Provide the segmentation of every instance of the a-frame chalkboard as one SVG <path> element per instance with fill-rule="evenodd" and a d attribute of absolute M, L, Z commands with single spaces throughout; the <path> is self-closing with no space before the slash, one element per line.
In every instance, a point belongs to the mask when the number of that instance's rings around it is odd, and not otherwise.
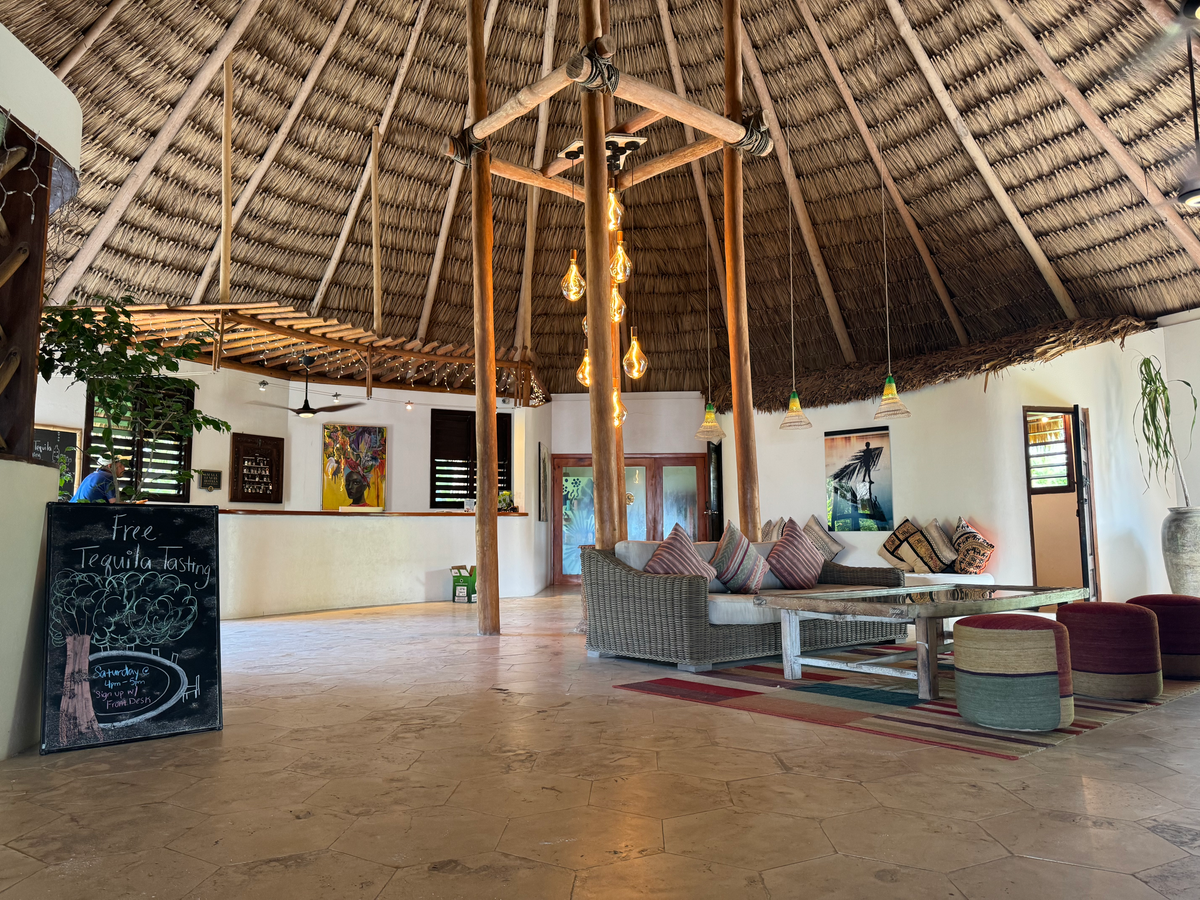
<path fill-rule="evenodd" d="M 163 506 L 48 503 L 46 618 L 42 753 L 222 728 L 219 627 L 218 518 L 216 506 Z"/>

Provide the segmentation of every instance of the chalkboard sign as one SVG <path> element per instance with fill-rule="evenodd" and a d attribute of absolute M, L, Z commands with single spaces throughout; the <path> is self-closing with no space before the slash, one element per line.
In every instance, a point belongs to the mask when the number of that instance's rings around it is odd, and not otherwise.
<path fill-rule="evenodd" d="M 283 503 L 283 476 L 284 438 L 238 433 L 232 433 L 231 438 L 231 478 L 229 500 L 233 502 L 250 502 Z"/>
<path fill-rule="evenodd" d="M 216 506 L 160 506 L 48 503 L 46 591 L 46 635 L 42 753 L 222 728 L 219 630 L 218 519 Z"/>
<path fill-rule="evenodd" d="M 81 430 L 48 426 L 35 425 L 33 457 L 58 468 L 60 455 L 66 457 L 65 467 L 68 477 L 60 487 L 60 497 L 67 500 L 74 494 L 79 482 L 81 459 L 80 447 L 81 441 Z"/>

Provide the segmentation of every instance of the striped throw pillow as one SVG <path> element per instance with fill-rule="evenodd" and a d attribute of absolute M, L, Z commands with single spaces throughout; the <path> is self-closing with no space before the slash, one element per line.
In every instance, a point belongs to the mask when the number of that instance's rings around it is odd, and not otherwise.
<path fill-rule="evenodd" d="M 659 544 L 645 566 L 644 571 L 649 573 L 667 575 L 696 575 L 704 577 L 707 582 L 716 578 L 716 570 L 699 556 L 693 545 L 691 538 L 681 525 L 677 523 L 664 541 Z"/>
<path fill-rule="evenodd" d="M 731 593 L 750 594 L 757 594 L 768 569 L 767 564 L 758 553 L 750 542 L 732 522 L 727 522 L 727 526 L 713 556 L 712 565 L 716 570 L 718 579 Z"/>
<path fill-rule="evenodd" d="M 802 527 L 790 518 L 785 525 L 781 537 L 767 557 L 767 562 L 771 571 L 786 588 L 796 590 L 812 588 L 817 582 L 825 560 L 822 553 L 805 534 Z"/>
<path fill-rule="evenodd" d="M 822 553 L 826 560 L 832 561 L 845 547 L 830 534 L 820 520 L 813 514 L 803 528 L 805 534 Z"/>

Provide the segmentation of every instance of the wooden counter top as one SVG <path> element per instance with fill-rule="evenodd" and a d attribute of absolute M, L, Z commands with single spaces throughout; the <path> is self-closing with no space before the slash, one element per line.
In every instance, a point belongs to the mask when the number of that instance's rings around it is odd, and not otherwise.
<path fill-rule="evenodd" d="M 384 512 L 342 512 L 338 510 L 284 510 L 232 509 L 222 508 L 218 512 L 223 515 L 294 516 L 332 516 L 340 518 L 359 517 L 474 517 L 474 512 L 454 511 L 420 511 L 406 512 L 402 511 Z M 526 512 L 501 512 L 497 514 L 502 517 L 525 517 L 530 515 Z"/>

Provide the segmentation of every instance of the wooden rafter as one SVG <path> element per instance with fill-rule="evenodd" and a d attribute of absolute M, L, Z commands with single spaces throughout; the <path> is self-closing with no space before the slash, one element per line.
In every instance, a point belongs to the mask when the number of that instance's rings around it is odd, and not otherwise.
<path fill-rule="evenodd" d="M 314 315 L 321 309 L 326 294 L 339 265 L 358 215 L 369 182 L 371 161 L 369 157 L 364 163 L 355 192 L 352 198 L 340 233 L 329 261 L 310 307 L 310 313 Z M 381 114 L 378 126 L 382 136 L 386 138 L 393 113 L 413 58 L 416 45 L 422 32 L 430 0 L 421 0 L 392 88 Z"/>
<path fill-rule="evenodd" d="M 617 178 L 617 189 L 622 191 L 658 175 L 700 159 L 722 149 L 726 145 L 718 138 L 709 136 L 687 144 L 677 149 L 653 158 L 637 166 L 622 172 Z"/>
<path fill-rule="evenodd" d="M 245 184 L 233 208 L 232 217 L 232 228 L 236 229 L 271 166 L 287 140 L 307 101 L 333 53 L 358 0 L 345 0 L 341 11 L 323 45 L 296 94 L 288 111 L 263 155 Z M 212 248 L 192 294 L 190 302 L 195 305 L 202 301 L 217 268 L 220 251 L 219 237 Z"/>
<path fill-rule="evenodd" d="M 503 160 L 493 158 L 491 171 L 494 175 L 535 187 L 552 191 L 579 201 L 583 202 L 583 190 L 581 186 L 561 177 L 547 177 L 536 168 L 526 167 Z"/>
<path fill-rule="evenodd" d="M 65 79 L 69 73 L 83 56 L 107 29 L 119 13 L 127 4 L 129 0 L 112 0 L 101 15 L 95 20 L 84 35 L 59 62 L 54 71 L 55 76 L 61 80 Z"/>
<path fill-rule="evenodd" d="M 966 346 L 970 341 L 944 282 L 921 232 L 898 188 L 860 110 L 857 102 L 834 57 L 806 0 L 795 0 L 797 7 L 834 83 L 842 98 L 848 113 L 864 142 L 888 193 L 925 266 L 930 279 L 962 346 Z"/>
<path fill-rule="evenodd" d="M 942 79 L 898 0 L 886 0 L 887 7 L 900 35 L 942 109 L 951 127 L 1001 209 L 1039 270 L 1065 315 L 1070 319 L 1079 319 L 1079 313 L 1065 286 L 1005 189 L 952 99 Z"/>
<path fill-rule="evenodd" d="M 57 282 L 50 296 L 51 303 L 61 305 L 71 296 L 79 282 L 119 224 L 128 208 L 139 193 L 200 99 L 207 92 L 218 71 L 256 14 L 263 0 L 245 0 L 227 29 L 203 63 L 162 126 L 127 177 L 109 201 L 103 213 Z"/>

